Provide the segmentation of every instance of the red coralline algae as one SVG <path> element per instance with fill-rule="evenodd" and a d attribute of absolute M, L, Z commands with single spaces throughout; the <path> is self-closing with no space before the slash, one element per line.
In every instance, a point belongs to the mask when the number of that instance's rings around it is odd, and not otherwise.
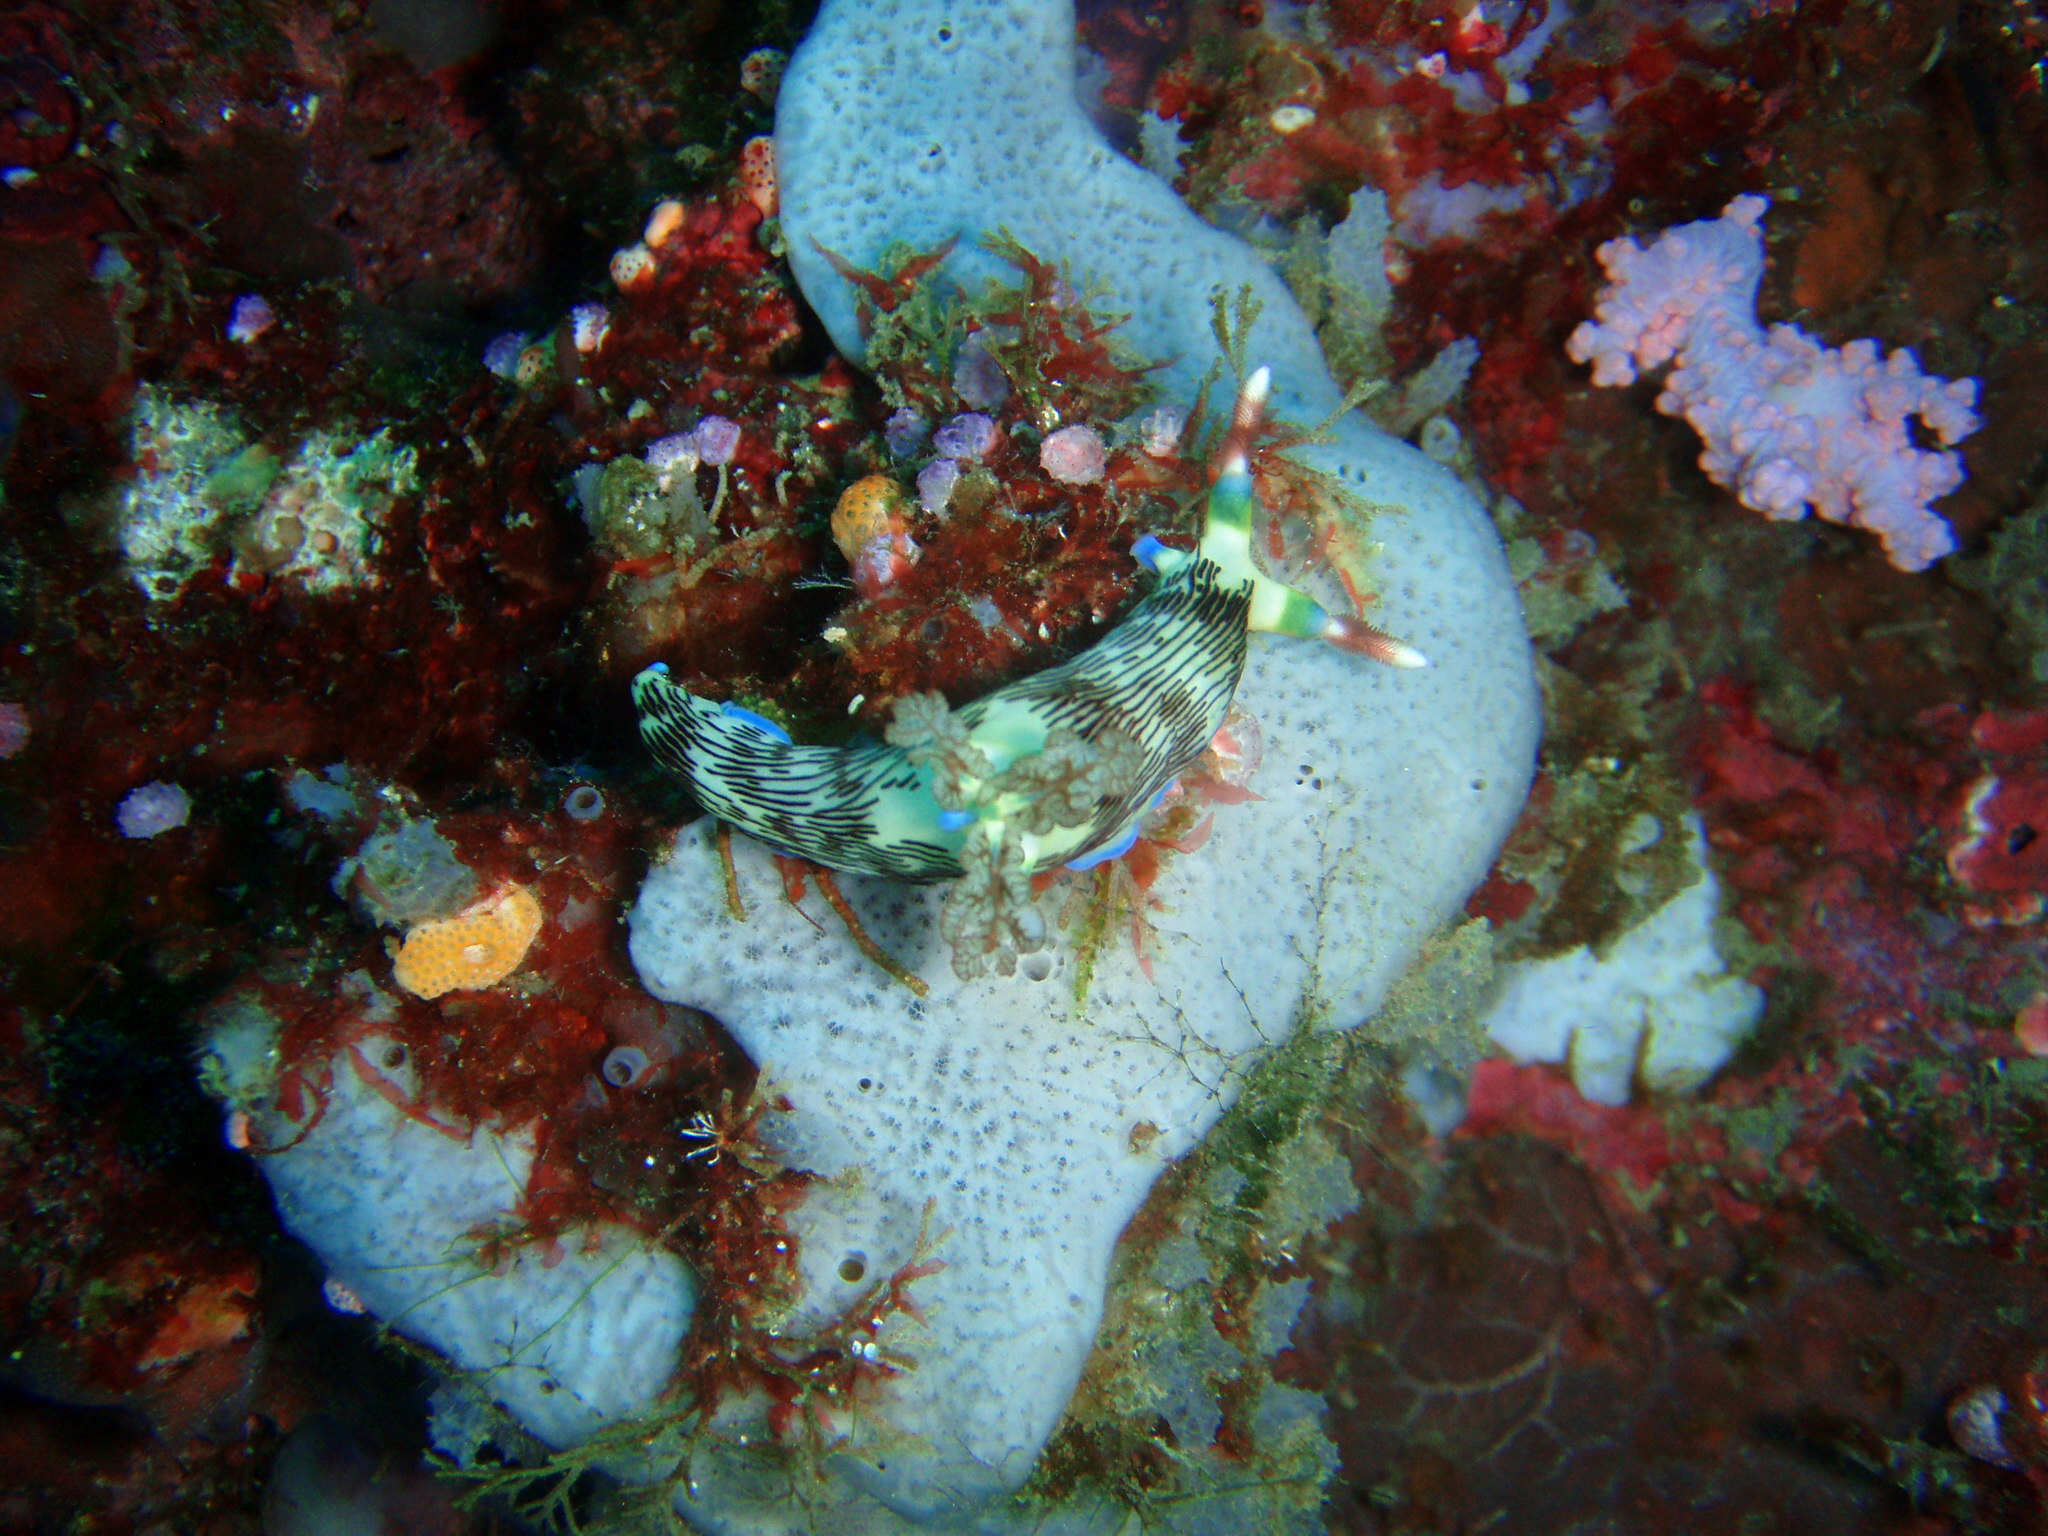
<path fill-rule="evenodd" d="M 2029 923 L 2038 921 L 2048 907 L 2048 711 L 2006 716 L 1985 714 L 1972 725 L 1971 739 L 1987 755 L 1987 770 L 1968 785 L 1959 814 L 1959 836 L 1949 845 L 1945 858 L 1950 875 L 1972 899 L 1967 911 L 1971 921 L 1983 923 Z"/>

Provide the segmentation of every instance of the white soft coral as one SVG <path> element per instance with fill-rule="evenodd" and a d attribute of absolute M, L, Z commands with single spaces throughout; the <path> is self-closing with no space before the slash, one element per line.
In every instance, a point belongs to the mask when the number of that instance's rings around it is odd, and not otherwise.
<path fill-rule="evenodd" d="M 1627 385 L 1641 372 L 1677 362 L 1656 404 L 1667 414 L 1683 416 L 1703 438 L 1702 468 L 1716 483 L 1732 489 L 1744 504 L 1776 520 L 1799 519 L 1813 509 L 1825 519 L 1878 533 L 1894 566 L 1918 572 L 1955 548 L 1952 531 L 1929 503 L 1959 486 L 1966 472 L 1952 446 L 1978 428 L 1975 379 L 1947 381 L 1924 375 L 1910 349 L 1897 349 L 1884 358 L 1871 340 L 1831 350 L 1794 325 L 1761 326 L 1753 312 L 1765 261 L 1760 221 L 1768 200 L 1749 195 L 1731 201 L 1721 217 L 1668 229 L 1647 250 L 1628 238 L 1609 241 L 1597 253 L 1611 283 L 1598 295 L 1595 320 L 1580 324 L 1566 345 L 1573 360 L 1593 364 L 1595 385 Z M 1915 448 L 1910 421 L 1916 416 L 1942 449 Z"/>

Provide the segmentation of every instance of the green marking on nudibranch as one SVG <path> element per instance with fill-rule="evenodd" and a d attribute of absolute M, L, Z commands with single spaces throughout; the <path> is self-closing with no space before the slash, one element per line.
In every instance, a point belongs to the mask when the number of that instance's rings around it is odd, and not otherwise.
<path fill-rule="evenodd" d="M 954 710 L 935 692 L 898 699 L 887 743 L 838 748 L 794 745 L 744 712 L 696 697 L 674 683 L 661 663 L 645 669 L 633 683 L 643 737 L 657 759 L 682 777 L 706 811 L 778 848 L 829 867 L 918 882 L 955 879 L 940 923 L 961 975 L 972 978 L 988 964 L 1009 975 L 1018 955 L 1043 947 L 1047 933 L 1029 892 L 1031 874 L 1126 847 L 1140 820 L 1169 785 L 1206 750 L 1227 713 L 1244 669 L 1250 629 L 1331 641 L 1397 667 L 1423 666 L 1420 654 L 1368 624 L 1331 615 L 1311 598 L 1259 572 L 1250 554 L 1255 498 L 1248 453 L 1267 398 L 1267 369 L 1247 379 L 1219 454 L 1199 548 L 1191 553 L 1141 538 L 1133 553 L 1162 577 L 1119 626 L 1082 654 Z"/>
<path fill-rule="evenodd" d="M 1197 554 L 1217 566 L 1227 580 L 1252 584 L 1248 629 L 1330 642 L 1399 668 L 1416 668 L 1428 664 L 1420 652 L 1363 621 L 1333 615 L 1306 594 L 1262 574 L 1252 560 L 1251 543 L 1256 503 L 1249 466 L 1250 442 L 1261 420 L 1270 385 L 1270 371 L 1263 367 L 1250 374 L 1239 394 L 1231 426 L 1217 453 L 1218 469 L 1205 511 L 1203 535 Z M 1149 538 L 1139 541 L 1138 558 L 1167 576 L 1195 555 L 1170 549 Z"/>

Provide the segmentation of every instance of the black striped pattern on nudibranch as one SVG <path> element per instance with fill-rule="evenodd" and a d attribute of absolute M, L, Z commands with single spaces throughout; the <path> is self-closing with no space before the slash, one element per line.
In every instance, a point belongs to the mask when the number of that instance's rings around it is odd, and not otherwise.
<path fill-rule="evenodd" d="M 644 676 L 634 684 L 642 735 L 657 760 L 680 776 L 706 812 L 787 852 L 834 869 L 865 872 L 920 883 L 956 878 L 963 872 L 955 853 L 939 843 L 884 830 L 882 811 L 891 795 L 927 796 L 925 775 L 896 748 L 878 745 L 841 748 L 790 745 L 722 714 L 717 705 L 693 696 L 666 678 Z"/>
<path fill-rule="evenodd" d="M 927 775 L 894 746 L 838 748 L 791 745 L 743 723 L 653 671 L 634 682 L 642 735 L 656 759 L 681 776 L 705 811 L 790 853 L 833 867 L 921 883 L 959 877 L 963 869 L 951 843 L 940 841 Z M 1107 636 L 1078 656 L 963 706 L 955 715 L 969 733 L 1004 706 L 1025 709 L 1051 733 L 1066 728 L 1091 743 L 1105 730 L 1118 729 L 1139 743 L 1145 768 L 1125 794 L 1106 798 L 1053 863 L 1081 856 L 1122 833 L 1165 787 L 1206 750 L 1232 701 L 1247 660 L 1251 582 L 1227 582 L 1214 562 L 1197 556 L 1158 583 Z"/>
<path fill-rule="evenodd" d="M 1122 832 L 1159 793 L 1206 750 L 1228 711 L 1247 661 L 1251 584 L 1226 582 L 1216 564 L 1198 556 L 1160 583 L 1103 639 L 1071 660 L 1006 686 L 956 712 L 971 733 L 999 701 L 1023 703 L 1046 722 L 1048 734 L 1064 727 L 1092 742 L 1106 728 L 1119 728 L 1136 739 L 1144 752 L 1145 769 L 1131 793 L 1105 802 L 1065 857 L 1080 857 Z"/>

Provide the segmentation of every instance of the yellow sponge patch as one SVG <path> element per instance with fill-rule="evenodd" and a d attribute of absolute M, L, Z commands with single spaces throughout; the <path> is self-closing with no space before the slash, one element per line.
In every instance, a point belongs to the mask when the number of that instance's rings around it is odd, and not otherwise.
<path fill-rule="evenodd" d="M 399 985 L 421 998 L 433 998 L 454 990 L 477 990 L 493 986 L 518 968 L 542 925 L 542 910 L 535 896 L 523 886 L 514 885 L 453 917 L 420 923 L 409 930 L 395 957 L 394 976 Z"/>

